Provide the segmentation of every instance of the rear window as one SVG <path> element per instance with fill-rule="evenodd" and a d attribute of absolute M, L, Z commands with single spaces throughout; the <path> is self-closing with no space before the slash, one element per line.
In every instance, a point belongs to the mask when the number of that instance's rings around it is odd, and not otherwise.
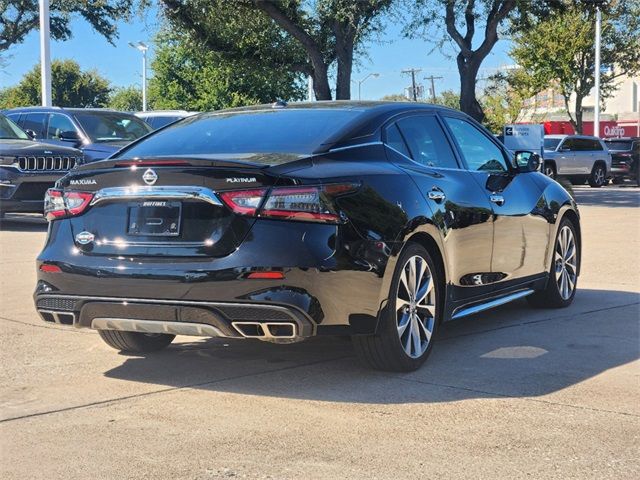
<path fill-rule="evenodd" d="M 605 142 L 609 150 L 628 151 L 632 149 L 632 141 L 610 140 L 605 140 Z"/>
<path fill-rule="evenodd" d="M 121 114 L 114 112 L 76 112 L 74 115 L 92 141 L 97 143 L 115 141 L 133 141 L 152 131 L 151 127 L 138 118 L 132 115 Z"/>
<path fill-rule="evenodd" d="M 331 109 L 291 109 L 289 110 L 277 110 L 219 113 L 211 113 L 188 118 L 154 134 L 148 138 L 122 152 L 119 156 L 135 157 L 182 156 L 204 156 L 216 154 L 257 153 L 287 153 L 310 154 L 316 150 L 336 132 L 360 115 L 360 111 Z"/>

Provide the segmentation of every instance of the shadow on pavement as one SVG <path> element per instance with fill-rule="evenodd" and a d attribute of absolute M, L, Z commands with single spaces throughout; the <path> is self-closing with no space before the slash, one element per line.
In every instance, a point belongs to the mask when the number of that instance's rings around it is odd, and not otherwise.
<path fill-rule="evenodd" d="M 636 293 L 581 289 L 573 306 L 563 310 L 533 310 L 523 301 L 504 306 L 491 312 L 444 325 L 430 358 L 422 369 L 407 375 L 372 371 L 361 365 L 354 356 L 350 341 L 339 338 L 314 338 L 305 342 L 291 345 L 274 345 L 255 341 L 228 341 L 217 339 L 175 344 L 164 352 L 146 356 L 127 357 L 121 365 L 105 373 L 106 377 L 176 387 L 188 387 L 211 391 L 271 397 L 374 404 L 440 402 L 477 398 L 532 396 L 544 395 L 579 383 L 610 369 L 638 359 L 638 323 L 640 296 Z M 613 295 L 616 303 L 606 305 L 606 299 Z"/>
<path fill-rule="evenodd" d="M 48 223 L 42 215 L 28 214 L 6 214 L 4 218 L 0 218 L 0 231 L 27 232 L 47 232 Z"/>
<path fill-rule="evenodd" d="M 640 206 L 640 191 L 636 189 L 632 189 L 616 187 L 607 187 L 599 189 L 574 189 L 574 197 L 578 203 L 578 207 L 583 206 L 622 207 L 636 207 Z"/>

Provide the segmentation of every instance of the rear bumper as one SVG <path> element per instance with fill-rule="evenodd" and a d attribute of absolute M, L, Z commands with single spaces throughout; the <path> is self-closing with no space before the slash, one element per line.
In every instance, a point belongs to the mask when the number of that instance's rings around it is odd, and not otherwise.
<path fill-rule="evenodd" d="M 42 318 L 46 322 L 73 326 L 79 328 L 105 329 L 150 333 L 161 333 L 232 338 L 255 338 L 268 341 L 283 342 L 300 340 L 315 335 L 317 331 L 317 324 L 308 315 L 295 307 L 256 303 L 202 302 L 150 299 L 56 295 L 37 293 L 35 297 L 36 308 Z"/>
<path fill-rule="evenodd" d="M 262 220 L 256 221 L 250 233 L 235 251 L 223 257 L 174 257 L 148 256 L 128 257 L 125 248 L 121 255 L 87 255 L 74 242 L 66 220 L 52 222 L 46 245 L 37 260 L 38 282 L 34 296 L 36 307 L 47 321 L 54 321 L 55 299 L 63 300 L 69 304 L 64 311 L 71 313 L 65 322 L 80 327 L 91 328 L 95 318 L 154 320 L 170 322 L 202 323 L 216 327 L 226 336 L 241 337 L 252 331 L 261 331 L 255 324 L 266 324 L 263 333 L 267 336 L 270 322 L 295 323 L 295 336 L 302 338 L 318 334 L 367 334 L 375 331 L 382 300 L 384 270 L 389 256 L 372 260 L 365 245 L 368 241 L 356 236 L 349 225 L 342 226 Z M 273 279 L 247 279 L 248 274 L 257 271 L 281 271 L 285 278 Z M 42 272 L 39 267 L 44 263 L 59 266 L 61 272 Z M 194 315 L 203 321 L 193 322 Z M 244 327 L 233 322 L 245 322 Z"/>

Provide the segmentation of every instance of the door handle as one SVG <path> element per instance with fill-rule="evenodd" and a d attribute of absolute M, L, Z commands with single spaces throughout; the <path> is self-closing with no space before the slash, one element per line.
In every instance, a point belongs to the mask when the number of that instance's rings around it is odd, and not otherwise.
<path fill-rule="evenodd" d="M 505 202 L 504 196 L 497 194 L 493 193 L 495 194 L 491 194 L 489 198 L 491 202 L 499 206 L 502 206 Z"/>
<path fill-rule="evenodd" d="M 436 202 L 437 203 L 439 203 L 446 199 L 446 196 L 444 192 L 434 187 L 431 191 L 428 192 L 428 198 Z"/>

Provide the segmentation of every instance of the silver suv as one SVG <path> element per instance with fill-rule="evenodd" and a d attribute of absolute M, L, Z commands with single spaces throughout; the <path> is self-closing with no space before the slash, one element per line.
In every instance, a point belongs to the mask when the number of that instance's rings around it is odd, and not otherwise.
<path fill-rule="evenodd" d="M 545 135 L 544 140 L 544 170 L 547 175 L 553 178 L 560 176 L 566 177 L 573 183 L 584 183 L 586 179 L 591 187 L 599 188 L 607 183 L 611 173 L 611 155 L 603 141 L 597 137 L 578 135 Z"/>

